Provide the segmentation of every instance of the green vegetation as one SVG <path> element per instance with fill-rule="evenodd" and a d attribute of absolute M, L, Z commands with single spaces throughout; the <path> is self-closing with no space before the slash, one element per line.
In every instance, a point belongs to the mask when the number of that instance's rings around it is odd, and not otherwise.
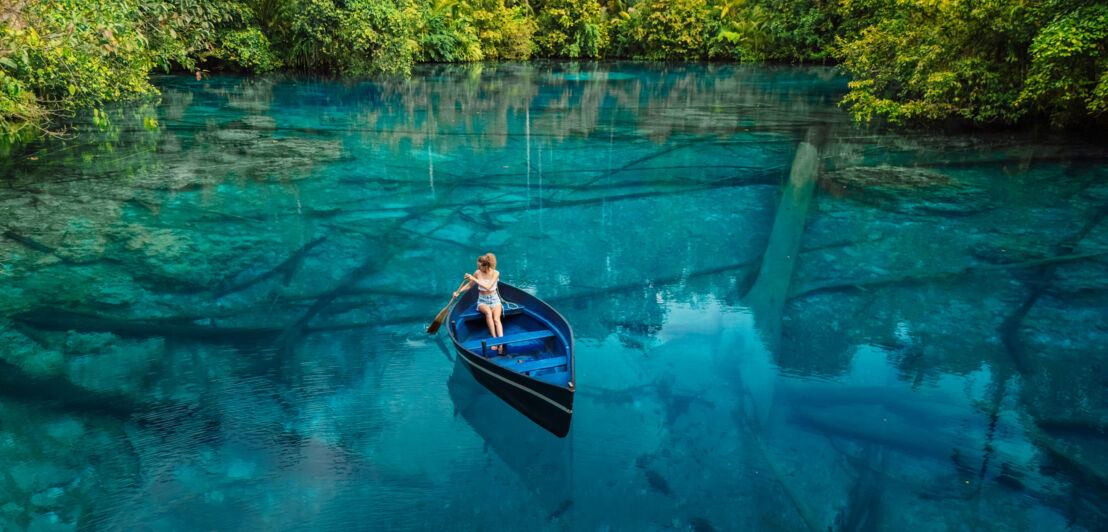
<path fill-rule="evenodd" d="M 465 62 L 485 60 L 525 60 L 533 56 L 559 58 L 627 58 L 664 61 L 693 60 L 800 62 L 839 62 L 854 77 L 844 103 L 856 119 L 867 122 L 876 117 L 896 123 L 961 122 L 980 124 L 1050 123 L 1055 126 L 1104 126 L 1108 102 L 1108 4 L 1085 0 L 530 0 L 21 0 L 0 6 L 0 145 L 18 144 L 49 132 L 50 118 L 113 101 L 157 94 L 148 79 L 151 71 L 230 71 L 260 73 L 282 70 L 330 75 L 407 74 L 415 62 Z"/>
<path fill-rule="evenodd" d="M 856 76 L 846 101 L 855 117 L 864 121 L 877 114 L 894 121 L 958 119 L 978 123 L 1010 123 L 1048 119 L 1057 126 L 1097 123 L 1103 127 L 1103 112 L 1108 104 L 1108 7 L 1075 0 L 1018 1 L 1014 0 L 956 0 L 906 2 L 902 0 L 863 0 L 855 3 L 883 12 L 880 20 L 862 30 L 856 38 L 842 41 L 837 52 L 847 70 Z"/>
<path fill-rule="evenodd" d="M 586 58 L 600 58 L 609 43 L 608 26 L 603 9 L 597 0 L 537 0 L 537 24 L 538 28 L 534 41 L 534 46 L 539 55 L 547 57 Z"/>
<path fill-rule="evenodd" d="M 612 25 L 613 29 L 612 52 L 616 56 L 655 60 L 699 60 L 708 58 L 709 26 L 710 13 L 706 0 L 650 0 L 641 2 L 629 11 L 621 12 Z"/>
<path fill-rule="evenodd" d="M 156 92 L 149 82 L 148 74 L 156 68 L 168 69 L 175 64 L 189 69 L 206 56 L 206 44 L 214 35 L 216 15 L 194 0 L 179 0 L 174 4 L 155 2 L 140 4 L 107 0 L 39 0 L 34 2 L 18 2 L 0 9 L 0 117 L 0 143 L 22 142 L 46 132 L 49 117 L 83 107 L 94 106 L 109 101 L 138 97 Z"/>

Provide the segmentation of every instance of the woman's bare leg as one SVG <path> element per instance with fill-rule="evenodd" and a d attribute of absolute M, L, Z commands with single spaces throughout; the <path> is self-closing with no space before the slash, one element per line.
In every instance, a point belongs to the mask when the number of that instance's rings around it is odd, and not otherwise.
<path fill-rule="evenodd" d="M 492 315 L 495 326 L 496 333 L 494 336 L 499 338 L 504 336 L 501 318 L 502 310 L 502 305 L 497 305 L 492 308 Z M 499 351 L 502 355 L 506 346 L 502 345 L 499 347 Z"/>
<path fill-rule="evenodd" d="M 492 309 L 487 305 L 482 304 L 477 307 L 480 312 L 485 315 L 486 323 L 490 333 L 490 337 L 494 338 L 497 337 L 495 324 Z M 493 350 L 497 350 L 497 347 L 492 347 Z"/>

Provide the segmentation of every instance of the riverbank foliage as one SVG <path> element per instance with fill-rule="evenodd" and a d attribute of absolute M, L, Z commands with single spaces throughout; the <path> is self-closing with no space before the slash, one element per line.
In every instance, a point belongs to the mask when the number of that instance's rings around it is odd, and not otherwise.
<path fill-rule="evenodd" d="M 860 122 L 881 118 L 895 123 L 950 122 L 1009 125 L 1047 122 L 1054 126 L 1104 126 L 1108 102 L 1108 7 L 1101 1 L 1075 0 L 35 0 L 17 0 L 0 7 L 0 144 L 17 144 L 49 132 L 50 118 L 108 102 L 156 94 L 148 76 L 159 71 L 266 73 L 284 71 L 332 75 L 407 74 L 415 62 L 462 62 L 488 60 L 524 60 L 534 57 L 589 59 L 620 58 L 666 61 L 700 60 L 840 63 L 854 79 L 843 103 Z"/>

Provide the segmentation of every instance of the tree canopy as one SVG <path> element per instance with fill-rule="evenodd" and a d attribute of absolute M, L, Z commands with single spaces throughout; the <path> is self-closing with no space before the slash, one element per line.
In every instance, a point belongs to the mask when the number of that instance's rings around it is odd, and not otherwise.
<path fill-rule="evenodd" d="M 1088 126 L 1103 128 L 1108 107 L 1108 4 L 1091 0 L 413 0 L 38 0 L 10 2 L 0 9 L 0 144 L 13 145 L 48 133 L 51 117 L 118 100 L 157 94 L 148 77 L 156 71 L 300 72 L 352 76 L 385 73 L 407 75 L 415 62 L 462 62 L 488 60 L 524 60 L 534 57 L 583 59 L 622 58 L 663 61 L 701 60 L 839 63 L 854 78 L 843 104 L 858 121 L 885 120 L 895 123 L 955 122 L 1012 125 L 1047 123 L 1055 127 Z"/>

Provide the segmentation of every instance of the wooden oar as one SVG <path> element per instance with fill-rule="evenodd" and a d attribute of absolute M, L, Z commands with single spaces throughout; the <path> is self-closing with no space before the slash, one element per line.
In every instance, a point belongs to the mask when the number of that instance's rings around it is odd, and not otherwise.
<path fill-rule="evenodd" d="M 453 303 L 457 296 L 458 295 L 454 295 L 449 302 L 438 314 L 426 331 L 430 334 L 435 334 L 441 326 L 445 319 L 450 307 Z M 465 281 L 459 286 L 458 290 L 459 290 L 469 281 Z"/>

